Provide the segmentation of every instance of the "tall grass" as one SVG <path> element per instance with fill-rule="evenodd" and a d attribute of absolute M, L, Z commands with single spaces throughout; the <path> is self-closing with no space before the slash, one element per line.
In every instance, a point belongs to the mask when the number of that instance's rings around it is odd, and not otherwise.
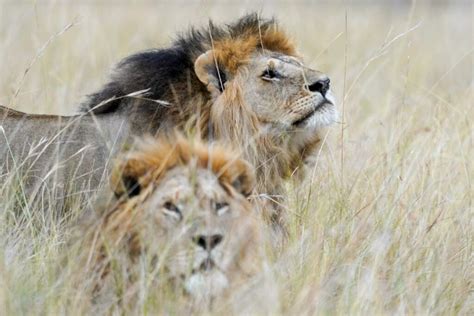
<path fill-rule="evenodd" d="M 31 112 L 72 113 L 81 97 L 97 88 L 104 80 L 111 66 L 121 58 L 140 49 L 167 45 L 175 32 L 194 24 L 203 24 L 209 16 L 220 22 L 230 21 L 253 8 L 277 17 L 293 36 L 308 64 L 329 74 L 338 100 L 344 103 L 344 121 L 330 130 L 323 149 L 308 168 L 306 180 L 288 181 L 289 217 L 289 242 L 277 254 L 270 256 L 263 272 L 243 290 L 218 306 L 210 313 L 223 313 L 230 310 L 263 314 L 474 314 L 474 219 L 473 202 L 474 110 L 472 5 L 451 3 L 433 6 L 421 3 L 403 6 L 358 4 L 344 5 L 272 2 L 239 4 L 232 2 L 220 3 L 211 1 L 180 4 L 155 4 L 145 1 L 77 5 L 60 2 L 6 2 L 0 3 L 0 104 Z M 87 312 L 87 306 L 82 305 L 76 283 L 58 271 L 72 268 L 61 267 L 65 241 L 69 233 L 67 223 L 81 212 L 76 203 L 71 205 L 68 219 L 58 218 L 39 205 L 24 209 L 10 186 L 14 180 L 0 188 L 0 313 L 4 315 L 19 314 L 79 314 Z M 182 312 L 183 298 L 165 292 L 165 299 L 145 300 L 136 313 Z"/>

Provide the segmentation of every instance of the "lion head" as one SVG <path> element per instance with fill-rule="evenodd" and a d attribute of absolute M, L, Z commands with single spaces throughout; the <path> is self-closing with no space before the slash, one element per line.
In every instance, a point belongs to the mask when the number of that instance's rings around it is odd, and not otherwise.
<path fill-rule="evenodd" d="M 257 222 L 251 205 L 246 198 L 254 185 L 254 178 L 251 167 L 244 161 L 236 158 L 235 154 L 221 147 L 210 147 L 198 142 L 189 142 L 179 137 L 172 141 L 147 139 L 141 142 L 137 149 L 121 158 L 110 181 L 118 201 L 114 207 L 104 212 L 103 219 L 95 231 L 97 255 L 96 268 L 102 269 L 100 275 L 103 283 L 111 282 L 113 262 L 121 262 L 121 266 L 127 266 L 128 280 L 139 262 L 146 262 L 152 271 L 160 270 L 157 278 L 174 280 L 192 297 L 200 300 L 222 295 L 229 289 L 253 273 L 257 267 L 256 260 L 259 248 Z"/>
<path fill-rule="evenodd" d="M 210 95 L 209 118 L 203 122 L 212 128 L 211 134 L 216 138 L 228 140 L 242 150 L 246 159 L 253 165 L 257 172 L 258 192 L 274 194 L 278 191 L 283 179 L 289 176 L 314 149 L 320 141 L 323 128 L 335 122 L 337 118 L 335 103 L 330 87 L 330 81 L 327 75 L 306 66 L 296 52 L 288 37 L 279 29 L 274 21 L 262 21 L 254 16 L 255 20 L 246 20 L 246 31 L 234 34 L 228 38 L 215 38 L 212 47 L 195 59 L 194 70 L 197 77 L 206 87 Z"/>
<path fill-rule="evenodd" d="M 213 49 L 208 51 L 197 58 L 194 65 L 195 72 L 200 81 L 207 87 L 212 97 L 211 116 L 220 134 L 234 128 L 237 135 L 247 124 L 235 125 L 228 125 L 247 119 L 252 126 L 257 132 L 270 131 L 279 137 L 283 133 L 290 133 L 296 142 L 303 142 L 306 137 L 311 136 L 322 128 L 334 122 L 337 117 L 334 101 L 330 88 L 330 79 L 323 73 L 306 67 L 298 57 L 294 56 L 293 51 L 281 33 L 274 30 L 265 30 L 261 43 L 257 37 L 249 36 L 245 38 L 230 41 L 216 42 Z M 276 42 L 283 40 L 282 47 L 274 46 L 275 51 L 267 49 L 257 49 L 258 46 L 272 40 Z M 241 114 L 242 118 L 236 117 L 236 114 Z M 232 108 L 242 111 L 238 113 Z"/>

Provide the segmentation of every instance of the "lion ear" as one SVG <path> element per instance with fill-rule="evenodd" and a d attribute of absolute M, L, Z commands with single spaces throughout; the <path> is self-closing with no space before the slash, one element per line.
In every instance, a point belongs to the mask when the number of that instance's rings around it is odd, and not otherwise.
<path fill-rule="evenodd" d="M 255 186 L 255 178 L 252 167 L 247 163 L 243 161 L 238 161 L 234 167 L 234 173 L 235 173 L 231 182 L 232 187 L 237 191 L 246 197 L 250 195 Z"/>
<path fill-rule="evenodd" d="M 211 93 L 222 93 L 224 89 L 227 78 L 225 71 L 222 66 L 219 65 L 212 50 L 208 50 L 208 51 L 200 55 L 196 60 L 194 64 L 194 68 L 196 75 L 200 81 L 204 84 Z"/>
<path fill-rule="evenodd" d="M 113 190 L 116 197 L 119 198 L 125 196 L 129 198 L 140 194 L 141 188 L 140 179 L 146 172 L 146 166 L 138 160 L 134 159 L 129 159 L 117 164 L 112 174 L 110 181 L 112 190 Z"/>

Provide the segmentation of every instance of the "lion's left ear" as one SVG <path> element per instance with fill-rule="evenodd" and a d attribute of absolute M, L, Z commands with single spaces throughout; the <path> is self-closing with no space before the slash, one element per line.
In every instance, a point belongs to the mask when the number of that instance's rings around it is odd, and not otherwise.
<path fill-rule="evenodd" d="M 228 174 L 230 175 L 228 180 L 233 188 L 238 192 L 246 197 L 251 194 L 255 186 L 255 177 L 252 166 L 246 162 L 242 160 L 237 160 L 229 167 Z"/>
<path fill-rule="evenodd" d="M 211 93 L 223 93 L 227 79 L 226 73 L 222 66 L 218 63 L 212 50 L 208 50 L 208 51 L 200 55 L 196 60 L 194 64 L 194 69 L 196 74 L 198 78 L 207 88 Z"/>

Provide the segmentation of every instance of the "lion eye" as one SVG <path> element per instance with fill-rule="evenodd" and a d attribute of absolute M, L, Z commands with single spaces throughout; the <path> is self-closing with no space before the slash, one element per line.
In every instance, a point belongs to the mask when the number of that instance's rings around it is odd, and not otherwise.
<path fill-rule="evenodd" d="M 229 204 L 225 202 L 221 202 L 223 203 L 216 203 L 215 206 L 216 211 L 218 216 L 225 214 L 229 209 Z"/>
<path fill-rule="evenodd" d="M 164 212 L 165 214 L 174 218 L 180 220 L 182 219 L 182 215 L 181 212 L 178 207 L 171 202 L 168 201 L 163 204 Z"/>
<path fill-rule="evenodd" d="M 278 72 L 273 69 L 266 69 L 261 76 L 262 79 L 265 80 L 270 81 L 274 81 L 279 80 L 279 79 L 281 76 Z"/>

